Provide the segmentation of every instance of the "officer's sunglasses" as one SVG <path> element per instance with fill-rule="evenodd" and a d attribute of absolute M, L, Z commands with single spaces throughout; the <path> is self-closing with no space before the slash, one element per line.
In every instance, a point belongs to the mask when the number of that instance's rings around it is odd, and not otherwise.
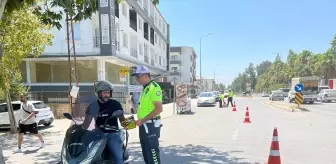
<path fill-rule="evenodd" d="M 138 74 L 140 75 L 136 76 L 137 81 L 138 80 L 145 74 Z"/>

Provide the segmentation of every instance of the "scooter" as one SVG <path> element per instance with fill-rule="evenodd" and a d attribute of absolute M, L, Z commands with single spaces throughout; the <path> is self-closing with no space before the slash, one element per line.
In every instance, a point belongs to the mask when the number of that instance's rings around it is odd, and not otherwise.
<path fill-rule="evenodd" d="M 87 130 L 82 128 L 82 126 L 77 124 L 73 117 L 68 113 L 63 113 L 64 117 L 75 122 L 75 124 L 68 128 L 66 132 L 62 148 L 61 155 L 61 162 L 58 164 L 114 164 L 113 158 L 111 156 L 107 144 L 107 138 L 106 134 L 98 130 L 92 131 Z M 112 115 L 105 123 L 101 128 L 121 133 L 121 138 L 123 142 L 123 151 L 124 163 L 128 164 L 127 159 L 128 161 L 129 155 L 126 149 L 127 147 L 129 135 L 126 129 L 117 130 L 119 128 L 106 124 L 109 119 L 119 117 L 124 113 L 121 111 L 115 111 Z"/>

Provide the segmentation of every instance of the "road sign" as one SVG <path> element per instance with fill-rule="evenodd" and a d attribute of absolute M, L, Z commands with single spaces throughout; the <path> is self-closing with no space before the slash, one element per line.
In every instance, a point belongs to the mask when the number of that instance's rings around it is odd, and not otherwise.
<path fill-rule="evenodd" d="M 303 104 L 303 97 L 302 93 L 298 92 L 296 93 L 295 94 L 295 103 L 298 104 Z"/>
<path fill-rule="evenodd" d="M 294 88 L 296 92 L 302 92 L 304 90 L 304 86 L 301 84 L 296 84 Z"/>
<path fill-rule="evenodd" d="M 121 67 L 119 71 L 120 76 L 123 77 L 127 76 L 129 72 L 129 68 L 127 67 Z"/>

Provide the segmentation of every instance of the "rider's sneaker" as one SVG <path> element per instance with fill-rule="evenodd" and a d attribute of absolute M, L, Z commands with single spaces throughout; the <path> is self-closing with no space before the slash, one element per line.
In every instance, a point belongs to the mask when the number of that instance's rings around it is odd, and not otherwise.
<path fill-rule="evenodd" d="M 22 153 L 22 152 L 21 148 L 18 148 L 14 150 L 13 153 Z"/>
<path fill-rule="evenodd" d="M 42 142 L 40 142 L 40 148 L 46 147 L 45 146 L 45 145 L 44 141 Z"/>

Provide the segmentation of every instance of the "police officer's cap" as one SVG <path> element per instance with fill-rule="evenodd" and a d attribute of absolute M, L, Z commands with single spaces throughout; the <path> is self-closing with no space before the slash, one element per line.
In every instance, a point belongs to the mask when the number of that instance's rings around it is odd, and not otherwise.
<path fill-rule="evenodd" d="M 149 69 L 145 66 L 141 65 L 140 66 L 136 66 L 136 67 L 135 71 L 130 75 L 132 76 L 138 76 L 142 74 L 150 74 L 150 73 Z"/>

